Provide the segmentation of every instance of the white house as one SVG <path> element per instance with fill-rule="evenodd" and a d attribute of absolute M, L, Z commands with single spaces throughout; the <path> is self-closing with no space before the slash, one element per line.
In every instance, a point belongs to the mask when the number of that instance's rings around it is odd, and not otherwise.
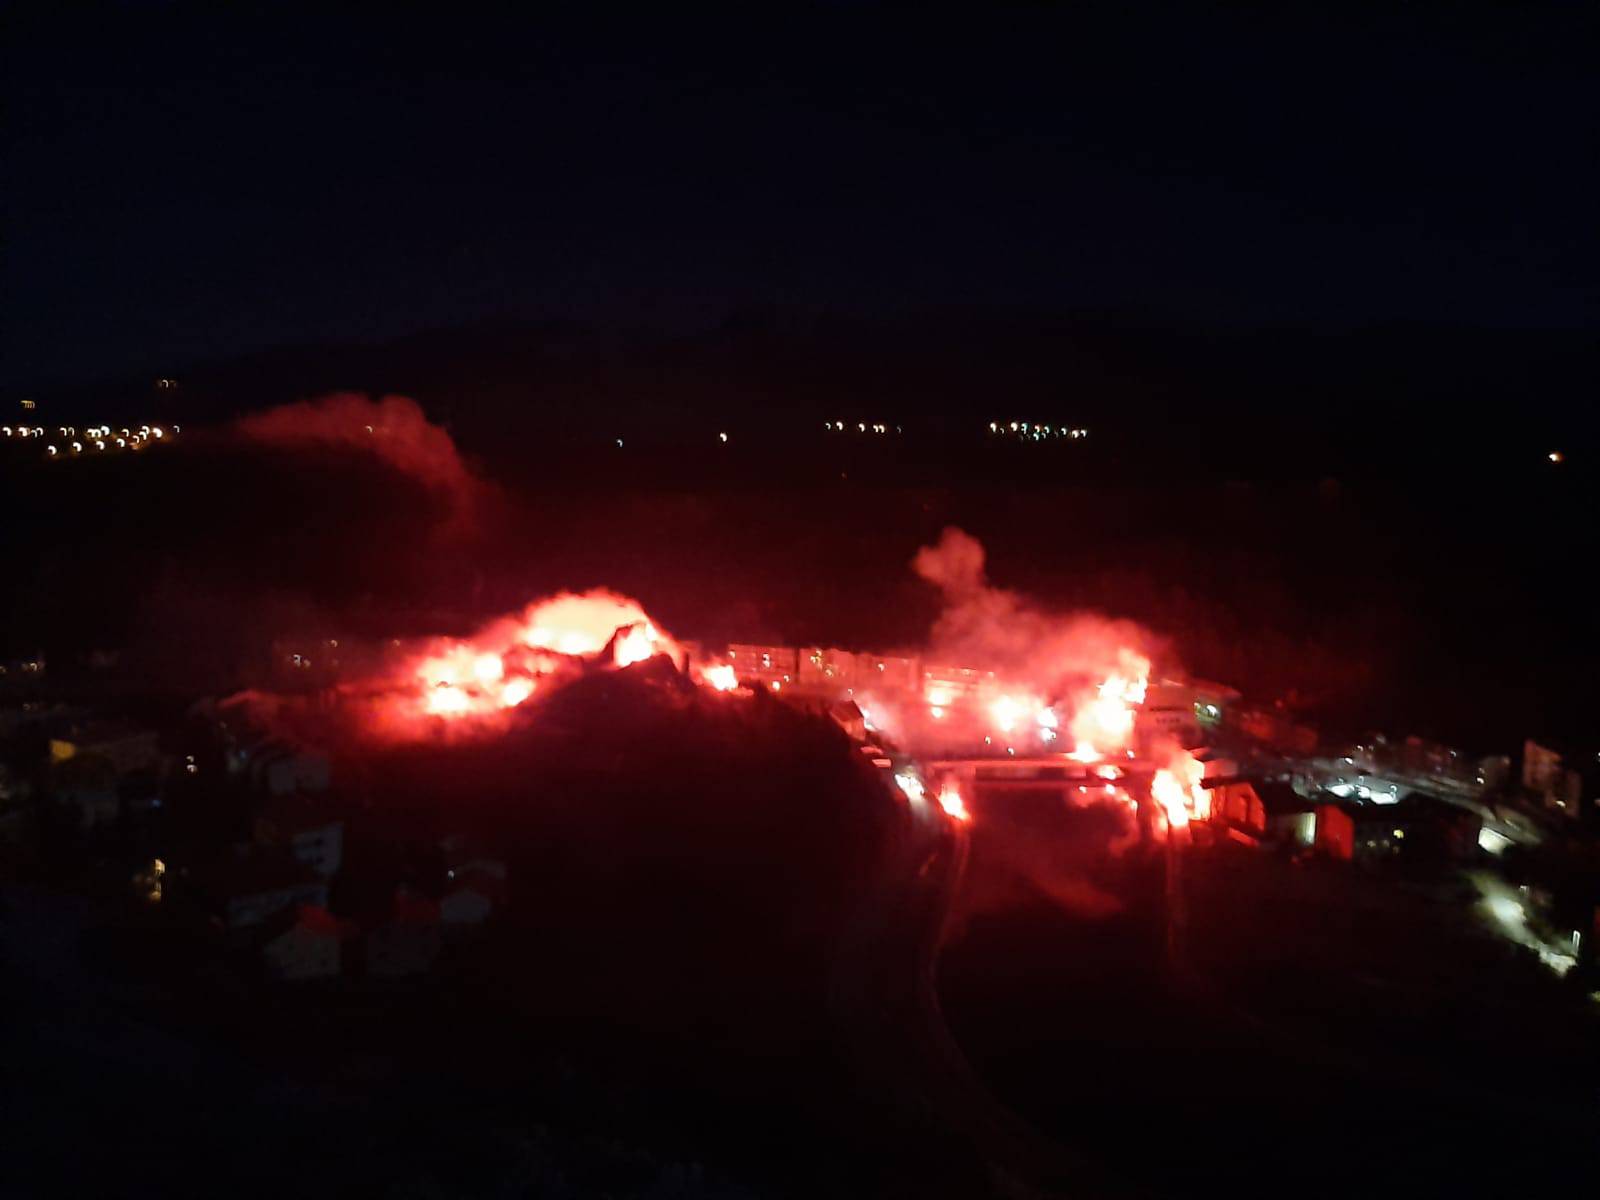
<path fill-rule="evenodd" d="M 270 802 L 256 819 L 254 826 L 255 840 L 259 845 L 284 849 L 298 862 L 312 869 L 324 879 L 333 877 L 342 865 L 343 821 L 318 805 L 297 797 L 287 797 Z"/>
<path fill-rule="evenodd" d="M 341 932 L 337 920 L 322 909 L 305 909 L 291 926 L 265 943 L 261 950 L 266 969 L 272 977 L 287 981 L 296 981 L 338 976 L 341 968 Z"/>

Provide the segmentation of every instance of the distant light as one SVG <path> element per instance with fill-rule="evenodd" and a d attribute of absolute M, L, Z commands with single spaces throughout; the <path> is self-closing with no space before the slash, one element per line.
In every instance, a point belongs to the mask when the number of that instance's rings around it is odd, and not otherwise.
<path fill-rule="evenodd" d="M 80 453 L 83 448 L 81 443 L 77 441 L 71 442 L 71 448 L 74 453 Z"/>
<path fill-rule="evenodd" d="M 620 438 L 615 439 L 615 443 L 618 448 L 622 448 L 624 445 L 624 440 Z"/>
<path fill-rule="evenodd" d="M 58 455 L 58 450 L 56 446 L 52 444 L 47 447 L 47 451 L 49 455 L 54 456 Z"/>
<path fill-rule="evenodd" d="M 164 435 L 164 430 L 160 427 L 153 427 L 151 431 L 153 437 L 160 440 Z"/>
<path fill-rule="evenodd" d="M 1565 457 L 1563 453 L 1559 451 L 1552 451 L 1547 456 L 1549 461 L 1554 464 L 1559 464 L 1563 462 Z"/>
<path fill-rule="evenodd" d="M 721 443 L 726 443 L 728 440 L 728 434 L 725 432 L 720 432 L 718 436 Z"/>

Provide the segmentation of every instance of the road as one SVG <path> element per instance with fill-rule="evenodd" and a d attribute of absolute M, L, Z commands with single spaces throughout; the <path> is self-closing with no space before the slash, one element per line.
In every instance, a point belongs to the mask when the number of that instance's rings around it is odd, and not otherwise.
<path fill-rule="evenodd" d="M 913 832 L 900 849 L 876 894 L 864 905 L 837 958 L 831 996 L 834 1015 L 845 1030 L 868 1081 L 910 1114 L 967 1146 L 985 1162 L 996 1194 L 1019 1197 L 1128 1195 L 1132 1192 L 1090 1162 L 1041 1134 L 994 1097 L 977 1076 L 946 1024 L 936 986 L 938 961 L 961 894 L 971 847 L 967 824 L 943 819 L 931 805 L 932 814 L 913 822 Z"/>

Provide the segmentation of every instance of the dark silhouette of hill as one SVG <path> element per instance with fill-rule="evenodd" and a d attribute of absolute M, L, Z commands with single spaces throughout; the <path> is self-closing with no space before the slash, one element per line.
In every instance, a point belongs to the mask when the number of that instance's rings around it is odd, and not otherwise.
<path fill-rule="evenodd" d="M 1140 314 L 941 309 L 886 318 L 768 308 L 738 310 L 718 327 L 694 332 L 609 328 L 563 320 L 499 320 L 381 342 L 282 347 L 236 358 L 162 369 L 181 383 L 175 391 L 152 391 L 152 378 L 85 385 L 47 395 L 44 410 L 119 418 L 218 421 L 266 406 L 334 391 L 409 394 L 447 421 L 467 450 L 491 455 L 522 438 L 580 444 L 630 436 L 672 444 L 703 439 L 707 422 L 788 434 L 827 419 L 902 421 L 919 432 L 976 429 L 991 418 L 1066 423 L 1132 436 L 1156 460 L 1220 465 L 1249 474 L 1360 471 L 1392 466 L 1406 455 L 1591 443 L 1596 426 L 1584 403 L 1600 379 L 1600 340 L 1586 330 L 1522 330 L 1413 325 L 1328 329 L 1175 325 Z"/>

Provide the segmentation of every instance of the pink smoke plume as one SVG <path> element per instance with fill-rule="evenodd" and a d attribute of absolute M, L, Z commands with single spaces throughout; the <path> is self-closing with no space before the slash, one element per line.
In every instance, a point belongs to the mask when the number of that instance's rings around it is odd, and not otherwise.
<path fill-rule="evenodd" d="M 433 489 L 449 494 L 458 505 L 468 505 L 482 486 L 465 465 L 449 432 L 428 420 L 418 403 L 406 396 L 388 395 L 377 401 L 359 393 L 336 393 L 314 400 L 294 402 L 240 418 L 237 428 L 248 438 L 269 445 L 288 448 L 321 446 L 342 447 L 375 456 L 387 465 Z"/>
<path fill-rule="evenodd" d="M 1017 593 L 992 586 L 986 578 L 984 546 L 963 530 L 949 526 L 935 545 L 920 548 L 911 565 L 917 574 L 940 589 L 945 603 L 931 632 L 927 654 L 942 661 L 978 665 L 1009 678 L 1031 682 L 1048 695 L 1072 689 L 1086 679 L 1100 680 L 1115 674 L 1145 675 L 1158 640 L 1137 624 L 1084 612 L 1059 614 L 1042 611 Z"/>

